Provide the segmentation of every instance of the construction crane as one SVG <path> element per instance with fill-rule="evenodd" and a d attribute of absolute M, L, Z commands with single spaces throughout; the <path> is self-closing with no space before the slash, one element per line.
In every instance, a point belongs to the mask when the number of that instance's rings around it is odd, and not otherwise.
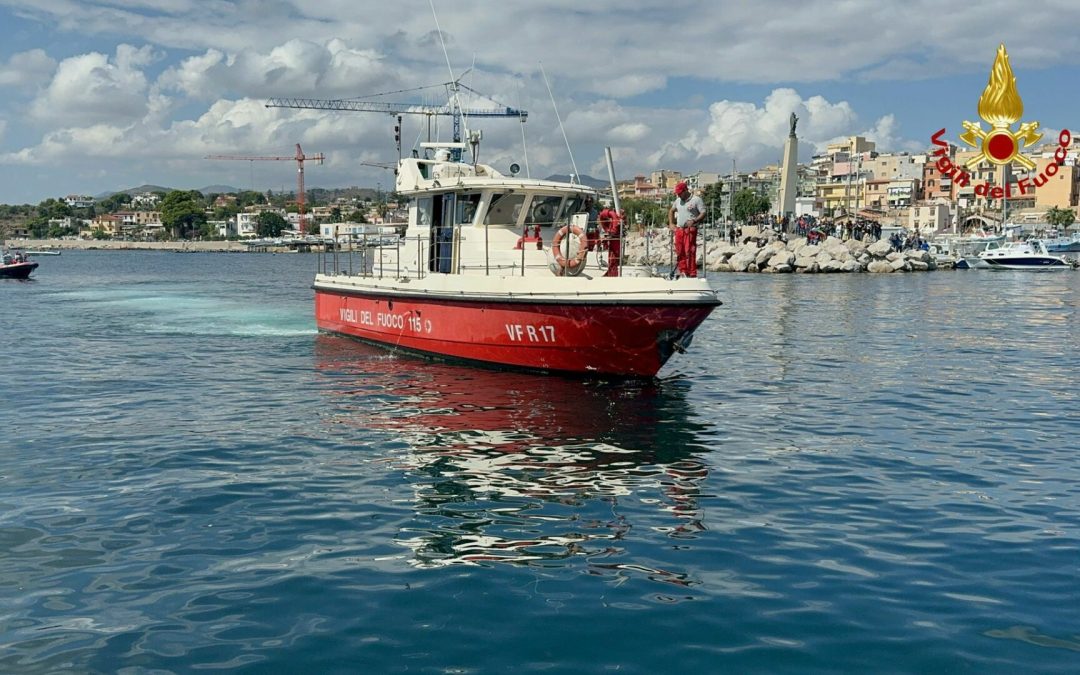
<path fill-rule="evenodd" d="M 306 155 L 302 150 L 301 145 L 297 142 L 294 156 L 246 156 L 224 155 L 210 155 L 205 159 L 218 160 L 276 161 L 296 161 L 298 168 L 298 190 L 297 199 L 299 222 L 299 230 L 301 235 L 306 234 L 305 217 L 305 195 L 304 162 L 310 160 L 322 164 L 325 158 L 323 154 Z"/>
<path fill-rule="evenodd" d="M 400 115 L 407 114 L 434 116 L 451 116 L 453 121 L 453 143 L 462 142 L 461 125 L 461 117 L 514 117 L 525 123 L 528 115 L 527 111 L 504 106 L 493 108 L 464 108 L 456 104 L 458 90 L 463 89 L 478 95 L 484 95 L 458 82 L 443 83 L 452 91 L 450 96 L 451 102 L 445 104 L 435 105 L 420 103 L 395 103 L 356 99 L 270 98 L 265 107 L 274 107 L 359 112 L 372 112 L 399 115 L 398 129 L 396 135 L 400 134 Z M 460 150 L 454 150 L 454 159 L 460 159 Z M 398 137 L 399 149 L 400 154 L 400 137 Z"/>

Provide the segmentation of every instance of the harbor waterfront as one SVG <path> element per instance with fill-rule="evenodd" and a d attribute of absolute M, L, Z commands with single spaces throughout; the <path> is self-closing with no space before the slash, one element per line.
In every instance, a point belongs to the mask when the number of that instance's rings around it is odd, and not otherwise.
<path fill-rule="evenodd" d="M 316 332 L 312 309 L 316 256 L 67 250 L 45 259 L 29 281 L 2 281 L 6 354 L 0 505 L 0 671 L 14 673 L 229 672 L 876 672 L 1075 673 L 1080 660 L 1080 473 L 1075 450 L 1080 429 L 1080 275 L 972 271 L 949 274 L 723 274 L 710 279 L 724 304 L 699 326 L 690 350 L 647 381 L 602 381 L 502 372 L 418 359 Z"/>
<path fill-rule="evenodd" d="M 879 273 L 932 271 L 940 269 L 951 270 L 962 257 L 956 254 L 935 255 L 925 250 L 894 251 L 888 242 L 845 239 L 830 236 L 820 243 L 810 244 L 806 237 L 790 236 L 784 242 L 769 232 L 759 236 L 747 236 L 744 241 L 729 243 L 724 238 L 710 234 L 703 235 L 699 254 L 704 272 L 829 273 L 872 272 Z M 233 241 L 189 241 L 147 242 L 47 239 L 19 241 L 19 248 L 51 251 L 81 250 L 185 252 L 249 252 L 296 253 L 295 246 Z M 674 259 L 670 232 L 665 228 L 627 235 L 624 259 L 627 264 L 651 265 L 660 269 L 672 267 Z M 591 255 L 586 262 L 598 273 L 603 273 L 607 253 L 598 252 Z M 314 247 L 306 242 L 301 248 L 309 251 Z M 351 250 L 346 243 L 341 250 L 347 254 Z M 1076 260 L 1072 258 L 1069 266 L 1076 269 Z"/>

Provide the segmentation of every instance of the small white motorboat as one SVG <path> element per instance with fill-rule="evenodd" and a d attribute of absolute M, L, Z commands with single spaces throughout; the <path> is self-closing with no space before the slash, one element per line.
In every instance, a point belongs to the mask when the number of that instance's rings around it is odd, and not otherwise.
<path fill-rule="evenodd" d="M 1008 242 L 999 247 L 989 248 L 978 255 L 979 259 L 993 269 L 1037 271 L 1045 271 L 1073 269 L 1073 264 L 1064 258 L 1050 254 L 1041 240 L 1020 241 Z"/>

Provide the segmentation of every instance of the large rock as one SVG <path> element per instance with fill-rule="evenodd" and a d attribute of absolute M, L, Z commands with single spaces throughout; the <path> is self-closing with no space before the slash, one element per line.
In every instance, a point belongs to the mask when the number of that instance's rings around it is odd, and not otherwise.
<path fill-rule="evenodd" d="M 872 260 L 867 267 L 867 271 L 871 273 L 892 273 L 894 270 L 891 264 L 883 260 Z"/>
<path fill-rule="evenodd" d="M 851 256 L 849 249 L 842 241 L 830 236 L 822 246 L 822 247 L 833 259 L 841 261 L 847 259 Z"/>
<path fill-rule="evenodd" d="M 867 247 L 867 251 L 873 256 L 877 258 L 884 258 L 892 249 L 891 244 L 887 241 L 882 240 L 874 243 Z"/>
<path fill-rule="evenodd" d="M 911 266 L 907 259 L 902 256 L 894 260 L 889 263 L 894 271 L 911 271 Z"/>
<path fill-rule="evenodd" d="M 737 272 L 747 272 L 750 265 L 755 264 L 756 252 L 752 252 L 744 250 L 740 250 L 728 260 L 731 270 Z"/>
<path fill-rule="evenodd" d="M 852 238 L 844 242 L 849 251 L 853 257 L 858 258 L 868 248 L 868 244 L 865 241 Z"/>
<path fill-rule="evenodd" d="M 795 260 L 795 254 L 786 250 L 784 250 L 777 253 L 768 259 L 767 264 L 769 267 L 778 268 L 782 266 L 791 267 Z"/>

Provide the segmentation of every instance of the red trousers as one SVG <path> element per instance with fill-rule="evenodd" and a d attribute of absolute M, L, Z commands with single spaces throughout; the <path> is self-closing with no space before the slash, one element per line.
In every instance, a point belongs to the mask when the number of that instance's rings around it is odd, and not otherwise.
<path fill-rule="evenodd" d="M 674 240 L 678 274 L 689 277 L 697 277 L 697 227 L 676 227 Z"/>
<path fill-rule="evenodd" d="M 619 269 L 621 257 L 621 243 L 619 239 L 607 239 L 607 270 L 604 276 L 610 277 L 619 276 Z"/>

